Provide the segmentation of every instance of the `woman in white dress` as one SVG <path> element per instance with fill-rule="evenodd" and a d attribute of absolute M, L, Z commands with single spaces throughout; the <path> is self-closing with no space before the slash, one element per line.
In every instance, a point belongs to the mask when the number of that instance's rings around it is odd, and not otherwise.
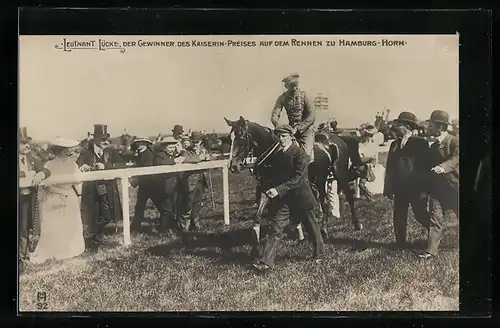
<path fill-rule="evenodd" d="M 85 248 L 79 201 L 78 196 L 81 192 L 81 183 L 69 184 L 65 184 L 49 185 L 41 188 L 40 201 L 41 210 L 40 214 L 41 220 L 41 230 L 40 239 L 36 249 L 32 255 L 32 261 L 35 263 L 40 263 L 50 259 L 55 259 L 60 260 L 75 257 L 83 253 Z M 73 148 L 77 146 L 79 142 L 60 138 L 56 138 L 51 144 L 50 150 L 55 156 L 55 158 L 47 162 L 45 167 L 53 173 L 46 182 L 61 176 L 75 177 L 80 171 L 72 155 Z"/>
<path fill-rule="evenodd" d="M 369 138 L 360 143 L 360 155 L 364 162 L 371 167 L 375 180 L 369 182 L 365 182 L 365 186 L 372 195 L 381 194 L 383 193 L 385 170 L 384 166 L 380 164 L 378 159 L 379 155 L 379 145 L 380 140 L 372 140 L 375 139 L 379 139 L 380 137 L 376 131 L 372 130 L 373 131 L 368 131 L 372 138 Z"/>

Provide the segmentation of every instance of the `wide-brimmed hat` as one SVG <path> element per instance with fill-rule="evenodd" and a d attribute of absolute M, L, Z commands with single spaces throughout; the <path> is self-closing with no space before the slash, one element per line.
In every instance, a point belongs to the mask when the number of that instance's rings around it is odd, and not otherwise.
<path fill-rule="evenodd" d="M 94 130 L 93 137 L 96 139 L 108 139 L 110 138 L 110 134 L 107 131 L 107 125 L 101 124 L 94 124 Z"/>
<path fill-rule="evenodd" d="M 183 127 L 180 125 L 175 125 L 172 131 L 175 134 L 180 134 L 184 133 Z"/>
<path fill-rule="evenodd" d="M 79 145 L 79 141 L 74 140 L 60 137 L 56 137 L 50 141 L 50 145 L 52 146 L 56 146 L 64 148 L 73 148 L 78 146 Z"/>
<path fill-rule="evenodd" d="M 31 142 L 32 139 L 29 136 L 28 138 L 27 127 L 20 127 L 19 130 L 19 142 L 22 143 L 27 143 Z"/>
<path fill-rule="evenodd" d="M 419 125 L 416 115 L 410 112 L 404 111 L 399 114 L 398 118 L 394 120 L 395 122 L 408 123 L 411 125 L 415 128 L 417 128 Z"/>
<path fill-rule="evenodd" d="M 376 128 L 372 125 L 368 125 L 364 128 L 363 132 L 364 134 L 372 136 L 379 131 L 378 130 L 377 128 Z"/>
<path fill-rule="evenodd" d="M 176 139 L 172 136 L 168 136 L 163 138 L 158 141 L 158 143 L 163 144 L 175 144 L 179 143 L 179 140 Z"/>
<path fill-rule="evenodd" d="M 288 83 L 293 84 L 298 82 L 299 75 L 297 74 L 291 74 L 291 75 L 284 77 L 282 80 L 283 83 Z"/>
<path fill-rule="evenodd" d="M 137 137 L 139 138 L 134 138 L 132 142 L 134 143 L 145 142 L 143 143 L 153 144 L 153 143 L 149 138 Z"/>
<path fill-rule="evenodd" d="M 282 124 L 277 126 L 274 131 L 276 134 L 281 133 L 287 133 L 291 135 L 293 135 L 293 128 L 288 124 Z"/>
<path fill-rule="evenodd" d="M 433 122 L 445 124 L 450 125 L 452 124 L 449 121 L 449 114 L 446 112 L 442 110 L 436 110 L 431 113 L 430 118 L 427 122 Z"/>

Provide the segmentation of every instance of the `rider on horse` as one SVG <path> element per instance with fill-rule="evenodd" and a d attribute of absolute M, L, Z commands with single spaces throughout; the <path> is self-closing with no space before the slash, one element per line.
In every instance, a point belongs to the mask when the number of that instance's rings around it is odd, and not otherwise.
<path fill-rule="evenodd" d="M 285 108 L 290 126 L 294 129 L 294 136 L 301 149 L 303 149 L 310 158 L 312 163 L 313 154 L 314 134 L 315 112 L 308 99 L 304 91 L 298 89 L 298 79 L 299 75 L 295 74 L 284 78 L 282 81 L 287 91 L 279 96 L 272 111 L 271 121 L 274 126 L 278 126 L 282 109 Z"/>

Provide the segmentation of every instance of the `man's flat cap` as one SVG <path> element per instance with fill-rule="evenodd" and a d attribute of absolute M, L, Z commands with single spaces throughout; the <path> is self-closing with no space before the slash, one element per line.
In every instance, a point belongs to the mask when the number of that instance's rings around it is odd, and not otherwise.
<path fill-rule="evenodd" d="M 288 124 L 282 124 L 284 125 L 279 125 L 275 128 L 274 132 L 278 134 L 279 133 L 287 133 L 291 135 L 295 134 L 294 133 L 294 131 L 292 127 Z"/>

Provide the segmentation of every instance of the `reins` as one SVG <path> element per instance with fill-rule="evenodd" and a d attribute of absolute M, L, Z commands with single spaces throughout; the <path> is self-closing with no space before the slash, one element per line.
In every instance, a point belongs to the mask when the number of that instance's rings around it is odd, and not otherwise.
<path fill-rule="evenodd" d="M 266 151 L 257 158 L 253 166 L 249 170 L 252 176 L 259 182 L 260 179 L 255 172 L 256 168 L 260 165 L 262 165 L 277 148 L 280 143 L 277 141 L 271 145 Z M 253 158 L 254 147 L 258 147 L 258 145 L 253 139 L 251 135 L 247 130 L 244 135 L 242 139 L 247 142 L 247 146 L 249 149 L 249 153 L 245 156 L 248 158 Z M 233 158 L 234 142 L 236 136 L 233 127 L 230 132 L 231 140 L 231 144 L 229 162 L 230 164 Z M 241 147 L 237 155 L 243 151 Z M 270 131 L 269 127 L 267 131 Z"/>

